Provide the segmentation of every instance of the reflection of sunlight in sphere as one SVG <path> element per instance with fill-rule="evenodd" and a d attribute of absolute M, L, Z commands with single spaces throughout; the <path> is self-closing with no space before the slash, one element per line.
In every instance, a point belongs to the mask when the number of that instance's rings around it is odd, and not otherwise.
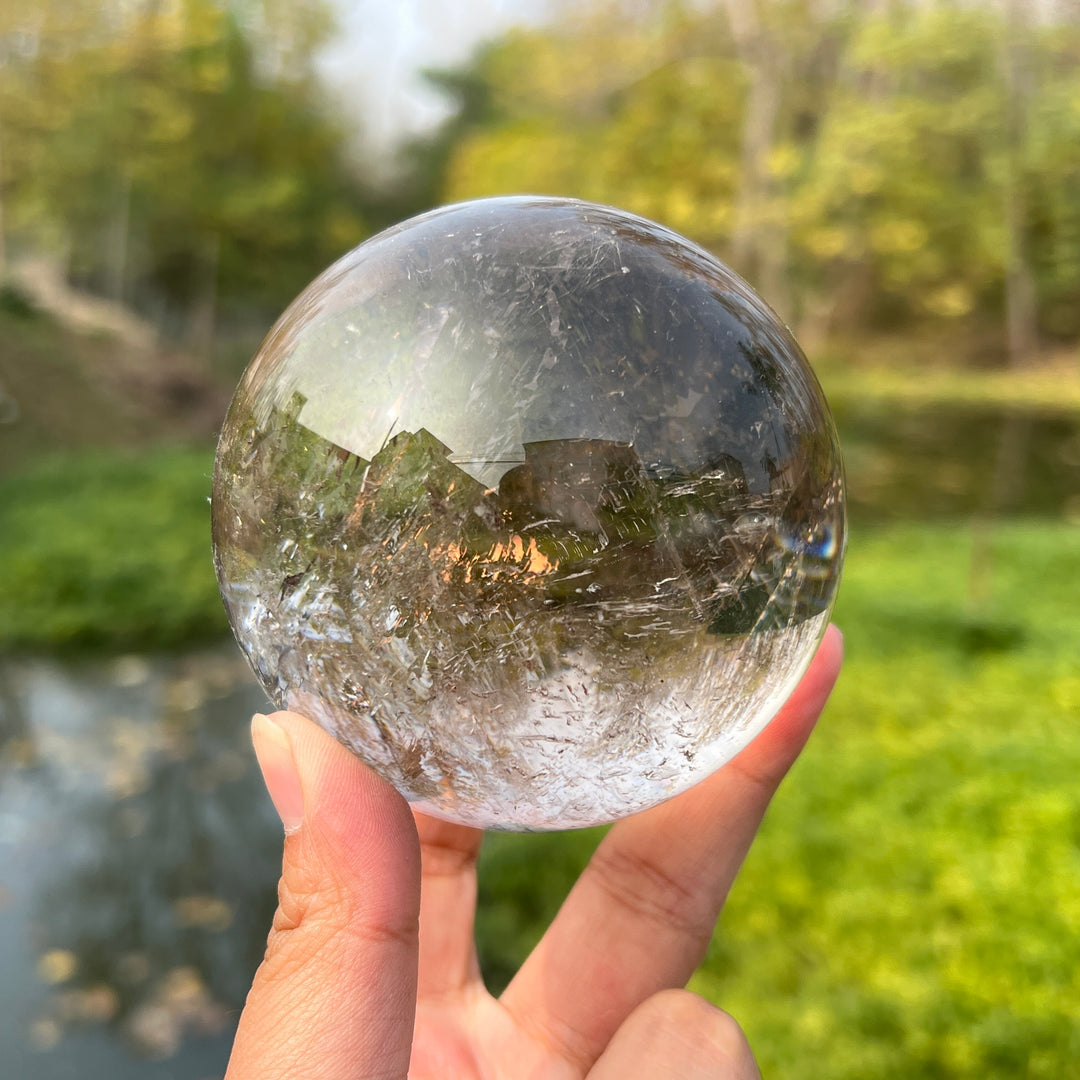
<path fill-rule="evenodd" d="M 668 798 L 708 775 L 749 741 L 774 713 L 809 662 L 829 616 L 843 551 L 844 510 L 839 449 L 821 392 L 790 334 L 747 286 L 707 253 L 667 230 L 621 211 L 568 200 L 525 197 L 480 201 L 434 211 L 371 239 L 325 272 L 285 312 L 245 374 L 221 436 L 214 487 L 214 539 L 219 581 L 236 635 L 273 700 L 312 716 L 430 813 L 472 824 L 523 829 L 583 826 L 624 816 Z"/>

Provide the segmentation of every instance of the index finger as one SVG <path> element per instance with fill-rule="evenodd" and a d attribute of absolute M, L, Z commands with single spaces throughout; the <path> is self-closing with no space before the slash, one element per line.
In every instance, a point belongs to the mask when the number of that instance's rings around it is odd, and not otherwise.
<path fill-rule="evenodd" d="M 840 633 L 830 627 L 808 671 L 784 707 L 756 740 L 713 776 L 669 802 L 616 824 L 605 838 L 544 937 L 502 997 L 503 1005 L 538 1039 L 585 1073 L 635 1007 L 661 990 L 684 986 L 703 956 L 721 907 L 775 790 L 807 740 L 837 678 L 843 653 Z"/>

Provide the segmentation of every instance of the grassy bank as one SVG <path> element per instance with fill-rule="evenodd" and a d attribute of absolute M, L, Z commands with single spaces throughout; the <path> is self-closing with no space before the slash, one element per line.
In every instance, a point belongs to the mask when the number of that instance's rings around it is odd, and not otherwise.
<path fill-rule="evenodd" d="M 228 633 L 212 570 L 209 533 L 209 505 L 212 447 L 190 449 L 159 449 L 141 454 L 98 453 L 49 457 L 18 473 L 0 478 L 0 649 L 153 648 L 173 645 Z"/>
<path fill-rule="evenodd" d="M 26 305 L 14 292 L 0 288 L 0 477 L 11 476 L 34 466 L 43 457 L 89 453 L 96 455 L 155 450 L 163 445 L 210 438 L 220 424 L 228 399 L 228 378 L 215 378 L 204 363 L 180 351 L 122 340 L 106 334 L 79 333 Z"/>
<path fill-rule="evenodd" d="M 832 405 L 862 404 L 895 407 L 966 408 L 990 407 L 1011 412 L 1030 411 L 1080 418 L 1080 359 L 1074 347 L 1046 348 L 1038 360 L 1021 368 L 1007 366 L 1005 355 L 993 355 L 1004 343 L 993 334 L 981 347 L 972 330 L 958 329 L 948 336 L 939 329 L 920 332 L 909 326 L 902 334 L 876 335 L 826 342 L 813 358 L 813 364 Z M 985 353 L 990 346 L 990 358 L 981 368 L 963 360 Z"/>

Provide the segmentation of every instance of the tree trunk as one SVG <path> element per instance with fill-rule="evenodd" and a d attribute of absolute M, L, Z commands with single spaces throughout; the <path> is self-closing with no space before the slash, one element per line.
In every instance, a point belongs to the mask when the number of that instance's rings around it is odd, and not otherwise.
<path fill-rule="evenodd" d="M 1032 69 L 1028 41 L 1030 29 L 1023 7 L 1025 0 L 1006 0 L 1006 36 L 1003 61 L 1006 95 L 1006 156 L 1007 166 L 1003 208 L 1007 232 L 1008 249 L 1005 288 L 1007 335 L 1010 367 L 1017 368 L 1028 366 L 1037 359 L 1038 339 L 1035 279 L 1028 254 L 1027 231 L 1028 208 L 1025 188 L 1024 165 L 1024 149 L 1028 103 L 1032 95 Z"/>
<path fill-rule="evenodd" d="M 109 246 L 107 258 L 107 296 L 117 303 L 123 303 L 124 299 L 127 264 L 132 182 L 130 174 L 125 171 L 118 179 L 115 211 L 109 232 Z"/>
<path fill-rule="evenodd" d="M 1009 368 L 1017 371 L 1037 361 L 1039 349 L 1035 276 L 1029 258 L 1027 236 L 1028 209 L 1024 172 L 1024 151 L 1028 103 L 1031 99 L 1033 74 L 1029 44 L 1030 26 L 1024 0 L 1006 0 L 1002 66 L 1005 95 L 1005 178 L 1002 209 L 1007 238 L 1005 278 L 1006 332 Z M 989 605 L 993 568 L 993 527 L 1003 514 L 1015 507 L 1026 479 L 1032 417 L 1023 410 L 1006 408 L 1002 419 L 994 462 L 981 512 L 975 517 L 969 593 L 970 603 L 977 615 Z"/>
<path fill-rule="evenodd" d="M 770 204 L 775 196 L 775 184 L 769 172 L 768 157 L 775 144 L 782 97 L 780 45 L 763 25 L 756 0 L 728 0 L 729 21 L 739 57 L 749 74 L 748 96 L 744 112 L 739 180 L 731 245 L 731 260 L 737 269 L 755 283 L 771 306 L 786 320 L 792 319 L 786 222 L 773 220 L 773 209 Z"/>
<path fill-rule="evenodd" d="M 193 304 L 189 316 L 188 338 L 194 353 L 209 366 L 213 366 L 216 350 L 217 302 L 220 248 L 220 235 L 215 232 L 205 235 L 202 245 L 202 260 L 204 264 L 203 286 Z"/>
<path fill-rule="evenodd" d="M 0 117 L 0 286 L 7 279 L 8 269 L 3 212 L 4 205 L 3 190 L 4 173 L 3 140 L 3 128 L 2 117 Z"/>
<path fill-rule="evenodd" d="M 798 338 L 811 357 L 824 346 L 834 334 L 860 328 L 874 299 L 876 284 L 865 265 L 846 259 L 833 261 L 818 269 L 815 285 L 808 289 L 799 306 Z M 827 110 L 835 94 L 857 92 L 861 98 L 884 104 L 894 89 L 890 75 L 881 69 L 853 70 L 850 46 L 851 28 L 830 74 L 830 89 L 823 98 Z M 850 11 L 853 23 L 861 28 L 868 20 L 901 17 L 898 10 L 907 0 L 852 0 Z M 828 121 L 827 111 L 819 119 L 818 134 Z"/>

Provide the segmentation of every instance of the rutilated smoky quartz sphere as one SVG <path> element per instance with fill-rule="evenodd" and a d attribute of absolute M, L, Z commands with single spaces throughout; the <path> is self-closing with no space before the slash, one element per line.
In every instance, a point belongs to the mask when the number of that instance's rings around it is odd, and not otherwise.
<path fill-rule="evenodd" d="M 790 332 L 745 283 L 707 252 L 661 226 L 615 209 L 564 199 L 518 197 L 476 201 L 432 211 L 376 236 L 339 260 L 305 290 L 278 321 L 243 377 L 221 434 L 214 479 L 213 538 L 219 583 L 236 637 L 273 701 L 314 718 L 427 813 L 476 826 L 522 829 L 578 827 L 613 820 L 666 800 L 710 774 L 752 739 L 793 689 L 823 635 L 838 581 L 845 527 L 842 467 L 835 430 L 818 385 Z"/>

